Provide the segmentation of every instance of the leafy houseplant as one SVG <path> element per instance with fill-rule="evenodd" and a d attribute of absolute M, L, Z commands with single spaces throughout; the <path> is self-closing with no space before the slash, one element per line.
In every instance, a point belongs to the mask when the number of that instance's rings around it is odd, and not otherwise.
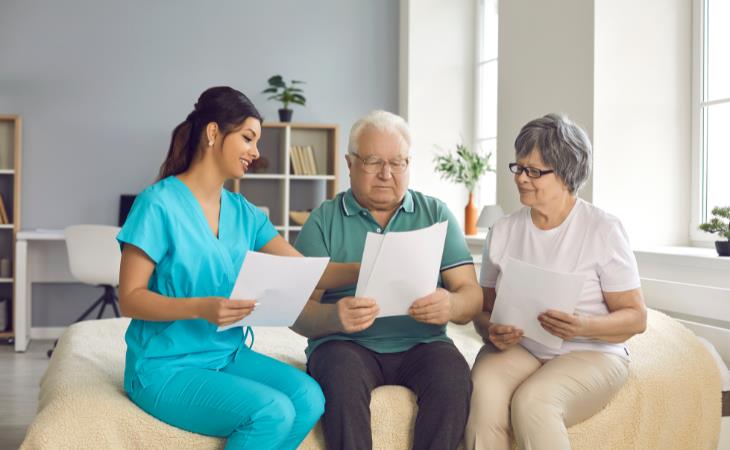
<path fill-rule="evenodd" d="M 298 104 L 304 106 L 306 102 L 306 98 L 302 94 L 303 90 L 295 85 L 305 84 L 303 81 L 296 80 L 292 80 L 288 86 L 281 75 L 275 75 L 268 79 L 269 87 L 261 92 L 272 94 L 268 99 L 278 101 L 282 103 L 283 107 L 278 110 L 279 116 L 281 122 L 290 122 L 293 112 L 289 107 L 289 103 Z"/>
<path fill-rule="evenodd" d="M 721 238 L 725 237 L 725 241 L 721 240 L 715 241 L 715 246 L 719 256 L 730 256 L 730 224 L 726 221 L 730 219 L 730 206 L 726 207 L 714 207 L 711 212 L 714 217 L 708 222 L 699 225 L 700 230 L 710 233 L 717 233 Z"/>
<path fill-rule="evenodd" d="M 465 210 L 465 234 L 470 235 L 476 234 L 477 209 L 473 198 L 475 189 L 479 180 L 486 172 L 495 170 L 490 164 L 490 160 L 492 156 L 491 152 L 483 156 L 477 152 L 469 149 L 463 144 L 456 144 L 456 151 L 436 156 L 434 160 L 436 164 L 436 172 L 441 174 L 441 178 L 458 184 L 463 184 L 469 192 L 469 200 Z"/>

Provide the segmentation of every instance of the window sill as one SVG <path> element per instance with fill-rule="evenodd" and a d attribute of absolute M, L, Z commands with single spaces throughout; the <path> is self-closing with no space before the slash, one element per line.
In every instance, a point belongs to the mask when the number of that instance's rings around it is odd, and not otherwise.
<path fill-rule="evenodd" d="M 714 248 L 686 247 L 654 247 L 650 248 L 643 248 L 633 249 L 637 258 L 645 258 L 654 260 L 658 260 L 676 265 L 730 270 L 730 257 L 720 257 Z"/>

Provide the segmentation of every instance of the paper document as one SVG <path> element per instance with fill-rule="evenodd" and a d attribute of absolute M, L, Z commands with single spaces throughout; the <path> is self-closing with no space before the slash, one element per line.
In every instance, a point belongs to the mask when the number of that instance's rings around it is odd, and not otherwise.
<path fill-rule="evenodd" d="M 561 347 L 563 340 L 551 334 L 542 327 L 538 320 L 538 316 L 550 309 L 557 310 L 571 314 L 575 311 L 585 279 L 584 275 L 554 272 L 509 257 L 500 280 L 498 291 L 491 317 L 492 323 L 514 326 L 523 330 L 525 336 L 550 348 L 557 349 Z"/>
<path fill-rule="evenodd" d="M 284 257 L 249 251 L 246 256 L 238 275 L 230 299 L 255 300 L 259 303 L 251 314 L 235 324 L 219 327 L 218 331 L 240 326 L 289 326 L 293 325 L 320 279 L 329 261 L 328 257 Z"/>
<path fill-rule="evenodd" d="M 409 307 L 417 299 L 434 292 L 437 285 L 447 228 L 447 222 L 442 222 L 419 230 L 403 232 L 391 232 L 384 235 L 373 233 L 367 234 L 356 291 L 356 296 L 373 298 L 381 308 L 378 317 L 406 315 Z"/>

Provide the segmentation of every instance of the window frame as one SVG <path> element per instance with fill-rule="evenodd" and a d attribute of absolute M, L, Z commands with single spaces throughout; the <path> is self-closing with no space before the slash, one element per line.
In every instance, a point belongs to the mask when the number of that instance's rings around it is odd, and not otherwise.
<path fill-rule="evenodd" d="M 717 104 L 730 103 L 730 98 L 718 99 L 710 101 L 705 101 L 705 91 L 707 50 L 705 44 L 707 37 L 707 23 L 706 10 L 707 0 L 693 0 L 692 49 L 692 103 L 691 150 L 692 154 L 691 161 L 691 211 L 689 235 L 692 246 L 709 247 L 719 238 L 714 234 L 707 233 L 698 229 L 699 225 L 708 220 L 705 216 L 706 204 L 706 189 L 705 176 L 707 169 L 705 156 L 707 133 L 707 122 L 703 118 L 705 107 Z"/>

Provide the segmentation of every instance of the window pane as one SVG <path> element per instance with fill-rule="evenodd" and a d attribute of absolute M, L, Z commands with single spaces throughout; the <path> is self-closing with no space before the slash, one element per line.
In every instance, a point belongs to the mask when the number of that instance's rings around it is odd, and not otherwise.
<path fill-rule="evenodd" d="M 478 109 L 477 139 L 481 139 L 495 137 L 497 133 L 497 60 L 482 64 L 479 68 L 479 87 L 480 95 Z"/>
<path fill-rule="evenodd" d="M 707 190 L 707 218 L 711 217 L 710 211 L 716 206 L 730 206 L 730 176 L 727 175 L 730 168 L 730 135 L 727 131 L 728 124 L 730 124 L 730 103 L 710 105 L 706 110 L 707 122 L 707 146 L 706 150 L 707 166 L 706 184 Z"/>
<path fill-rule="evenodd" d="M 483 206 L 496 203 L 496 172 L 487 172 L 480 180 L 478 190 L 479 194 L 478 199 L 479 204 Z M 496 170 L 500 170 L 500 168 L 496 167 L 496 139 L 485 140 L 477 141 L 476 149 L 482 156 L 491 153 L 490 164 Z"/>
<path fill-rule="evenodd" d="M 482 33 L 482 39 L 480 57 L 480 61 L 483 61 L 497 58 L 498 52 L 498 0 L 483 0 Z"/>
<path fill-rule="evenodd" d="M 730 0 L 707 0 L 708 27 L 707 32 L 707 85 L 708 101 L 726 98 L 730 98 Z"/>

